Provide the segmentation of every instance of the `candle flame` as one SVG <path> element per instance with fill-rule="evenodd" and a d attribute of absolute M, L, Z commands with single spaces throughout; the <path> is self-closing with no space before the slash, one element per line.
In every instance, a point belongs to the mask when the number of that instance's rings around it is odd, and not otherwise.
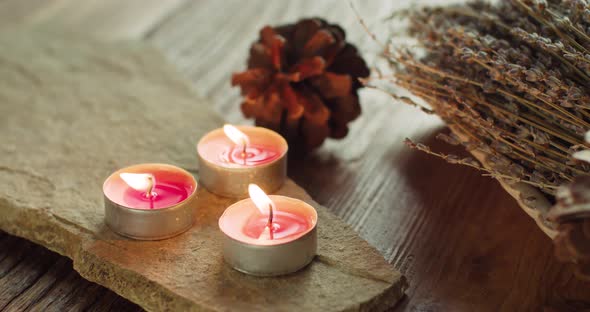
<path fill-rule="evenodd" d="M 240 145 L 244 146 L 244 148 L 249 145 L 249 139 L 247 135 L 232 125 L 226 124 L 223 128 L 226 135 L 231 141 L 238 145 Z"/>
<path fill-rule="evenodd" d="M 274 204 L 264 191 L 256 184 L 249 184 L 248 190 L 251 199 L 259 210 L 264 214 L 268 213 L 268 221 L 266 226 L 258 239 L 268 239 L 272 240 L 274 238 L 273 231 L 273 218 L 274 214 L 273 210 L 275 209 Z"/>
<path fill-rule="evenodd" d="M 138 191 L 145 192 L 149 194 L 153 188 L 155 183 L 155 179 L 152 174 L 144 173 L 120 173 L 120 176 L 123 181 L 132 188 Z"/>
<path fill-rule="evenodd" d="M 263 214 L 267 214 L 271 213 L 274 208 L 274 204 L 272 200 L 268 196 L 258 185 L 254 184 L 249 184 L 248 191 L 249 191 L 249 195 L 252 200 L 256 206 Z"/>

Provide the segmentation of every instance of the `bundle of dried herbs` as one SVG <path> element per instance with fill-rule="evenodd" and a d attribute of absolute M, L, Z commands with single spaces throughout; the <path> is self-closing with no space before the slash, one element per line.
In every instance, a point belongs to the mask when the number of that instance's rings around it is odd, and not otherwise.
<path fill-rule="evenodd" d="M 409 34 L 418 41 L 416 46 L 400 47 L 386 53 L 394 69 L 393 83 L 405 88 L 420 99 L 392 94 L 396 98 L 409 104 L 421 107 L 424 111 L 439 115 L 453 130 L 451 135 L 439 135 L 440 138 L 452 144 L 460 144 L 484 161 L 483 166 L 473 159 L 440 154 L 421 144 L 406 140 L 410 146 L 443 158 L 449 162 L 467 165 L 483 171 L 488 175 L 505 181 L 522 182 L 536 187 L 557 203 L 552 210 L 550 218 L 558 227 L 559 234 L 555 240 L 558 252 L 562 259 L 576 262 L 580 271 L 590 274 L 590 164 L 582 160 L 590 143 L 584 140 L 584 135 L 590 128 L 590 6 L 586 0 L 505 0 L 493 4 L 482 1 L 444 7 L 422 9 L 409 12 Z"/>
<path fill-rule="evenodd" d="M 454 6 L 422 9 L 410 12 L 409 31 L 418 41 L 420 53 L 414 47 L 398 49 L 387 53 L 395 69 L 394 82 L 426 101 L 434 112 L 452 127 L 455 134 L 439 136 L 444 140 L 485 154 L 488 166 L 482 167 L 471 158 L 461 159 L 451 155 L 441 155 L 431 151 L 425 146 L 408 141 L 410 145 L 445 158 L 451 162 L 469 165 L 485 171 L 491 176 L 532 184 L 552 197 L 560 185 L 570 182 L 576 176 L 588 174 L 590 165 L 572 159 L 571 154 L 585 146 L 584 134 L 590 127 L 590 5 L 584 0 L 551 1 L 535 0 L 506 0 L 496 4 L 480 1 Z M 420 102 L 407 97 L 395 96 L 404 101 L 420 107 Z"/>

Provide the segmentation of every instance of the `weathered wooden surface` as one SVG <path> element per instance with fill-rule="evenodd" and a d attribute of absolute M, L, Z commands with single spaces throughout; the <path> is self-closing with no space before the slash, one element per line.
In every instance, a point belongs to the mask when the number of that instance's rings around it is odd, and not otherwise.
<path fill-rule="evenodd" d="M 318 209 L 318 254 L 312 263 L 299 273 L 275 278 L 256 278 L 235 271 L 224 263 L 217 220 L 234 199 L 215 196 L 200 187 L 197 195 L 195 225 L 185 233 L 171 239 L 150 242 L 129 240 L 116 235 L 105 226 L 101 184 L 112 171 L 133 163 L 157 162 L 174 164 L 198 173 L 194 144 L 207 132 L 220 126 L 224 123 L 154 49 L 145 44 L 128 42 L 106 43 L 80 36 L 44 31 L 13 31 L 0 32 L 0 73 L 4 83 L 0 88 L 0 131 L 4 134 L 0 143 L 0 228 L 7 232 L 34 241 L 72 259 L 76 270 L 85 278 L 106 286 L 148 310 L 223 311 L 239 309 L 262 311 L 342 311 L 376 309 L 383 310 L 393 305 L 402 295 L 405 283 L 401 275 L 349 227 L 311 199 L 300 187 L 289 180 L 277 193 L 308 201 Z"/>
<path fill-rule="evenodd" d="M 342 141 L 330 142 L 315 155 L 303 160 L 291 159 L 289 175 L 320 203 L 342 218 L 378 249 L 396 267 L 408 277 L 410 284 L 406 297 L 395 311 L 566 311 L 579 311 L 590 308 L 590 284 L 574 279 L 570 268 L 555 261 L 550 241 L 494 181 L 468 169 L 456 167 L 406 148 L 402 143 L 405 137 L 424 142 L 442 151 L 460 153 L 434 140 L 434 134 L 441 129 L 440 121 L 404 106 L 377 92 L 362 91 L 363 115 L 354 123 L 349 137 Z M 0 26 L 22 22 L 37 24 L 65 23 L 78 29 L 101 33 L 101 29 L 110 29 L 112 33 L 101 34 L 118 37 L 133 33 L 157 46 L 191 81 L 199 93 L 210 98 L 215 109 L 231 122 L 241 123 L 238 92 L 229 85 L 230 72 L 243 69 L 248 44 L 256 38 L 260 25 L 293 21 L 302 16 L 322 16 L 343 25 L 352 41 L 356 43 L 366 56 L 381 50 L 373 44 L 358 24 L 346 1 L 311 0 L 283 1 L 250 0 L 246 2 L 234 0 L 178 1 L 177 7 L 154 10 L 162 1 L 125 1 L 125 11 L 118 0 L 92 1 L 63 0 L 49 1 L 23 0 L 0 0 Z M 7 302 L 51 302 L 51 309 L 64 310 L 74 301 L 80 309 L 105 310 L 137 309 L 99 286 L 80 292 L 75 285 L 87 285 L 70 268 L 59 273 L 55 286 L 41 269 L 50 257 L 36 249 L 14 261 L 18 251 L 7 252 L 12 262 L 0 262 L 0 285 L 22 283 L 19 289 L 48 289 L 36 297 L 26 292 L 0 290 L 0 306 Z M 353 2 L 374 30 L 381 27 L 381 19 L 396 7 L 436 1 L 404 1 L 365 0 Z M 0 248 L 9 249 L 28 244 L 17 238 L 4 235 Z M 129 32 L 134 20 L 143 21 L 144 30 Z M 65 282 L 69 278 L 74 287 Z M 85 6 L 93 9 L 80 11 Z"/>
<path fill-rule="evenodd" d="M 546 217 L 547 213 L 552 206 L 552 205 L 547 196 L 538 189 L 529 184 L 511 181 L 507 179 L 502 180 L 498 180 L 498 182 L 506 192 L 512 196 L 523 210 L 525 212 L 532 218 L 540 229 L 552 239 L 558 234 L 554 224 L 547 220 Z M 470 153 L 486 168 L 493 168 L 492 164 L 488 163 L 487 155 L 479 151 L 475 150 Z M 450 125 L 449 127 L 452 132 L 465 141 L 467 134 L 463 132 L 457 127 Z M 531 199 L 528 203 L 523 200 L 528 198 Z"/>

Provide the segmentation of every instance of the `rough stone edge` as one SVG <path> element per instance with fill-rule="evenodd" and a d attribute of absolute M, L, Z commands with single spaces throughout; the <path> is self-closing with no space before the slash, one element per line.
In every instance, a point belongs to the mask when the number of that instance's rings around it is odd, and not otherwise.
<path fill-rule="evenodd" d="M 178 309 L 184 311 L 208 311 L 203 309 L 202 310 L 188 309 L 196 307 L 191 301 L 171 292 L 166 290 L 163 286 L 158 284 L 159 294 L 148 296 L 139 296 L 135 293 L 126 290 L 131 289 L 120 285 L 132 283 L 136 287 L 143 284 L 142 289 L 148 289 L 152 285 L 157 283 L 146 279 L 144 276 L 120 267 L 115 275 L 114 265 L 103 261 L 97 261 L 97 256 L 88 251 L 85 247 L 95 239 L 92 235 L 84 233 L 75 234 L 80 229 L 76 229 L 55 217 L 45 209 L 28 208 L 12 205 L 4 199 L 0 204 L 0 209 L 5 209 L 9 213 L 4 213 L 0 222 L 0 229 L 9 234 L 29 240 L 72 260 L 74 269 L 83 277 L 88 280 L 104 286 L 148 310 L 160 311 L 164 309 Z M 157 305 L 158 300 L 153 300 L 158 297 L 169 298 L 169 302 L 178 303 L 173 306 L 162 307 Z M 105 277 L 100 280 L 93 278 L 86 273 L 94 271 Z M 21 229 L 32 225 L 35 231 L 25 232 Z M 58 242 L 50 238 L 52 237 L 66 238 Z M 125 272 L 124 277 L 118 273 Z M 42 235 L 46 233 L 51 235 Z M 34 235 L 26 235 L 32 233 Z M 62 233 L 57 235 L 54 233 Z"/>
<path fill-rule="evenodd" d="M 378 250 L 362 237 L 348 224 L 333 214 L 326 208 L 313 200 L 309 194 L 302 188 L 298 185 L 292 182 L 295 186 L 303 191 L 306 202 L 314 207 L 320 207 L 326 210 L 327 213 L 333 216 L 335 220 L 350 231 L 356 233 L 358 239 L 372 249 L 390 266 L 393 273 L 392 281 L 386 281 L 376 277 L 367 272 L 354 272 L 348 268 L 343 268 L 336 263 L 330 263 L 331 258 L 327 257 L 321 260 L 313 260 L 320 261 L 339 270 L 351 275 L 359 276 L 376 281 L 380 281 L 389 286 L 383 290 L 381 294 L 376 295 L 368 300 L 342 311 L 373 312 L 390 311 L 396 304 L 400 302 L 409 286 L 409 284 L 405 276 L 386 261 Z M 317 255 L 316 258 L 321 258 L 321 255 Z"/>
<path fill-rule="evenodd" d="M 108 288 L 125 298 L 139 305 L 143 308 L 149 311 L 213 311 L 196 304 L 189 299 L 183 297 L 169 290 L 163 286 L 133 271 L 121 267 L 117 267 L 110 262 L 100 261 L 99 257 L 83 249 L 79 256 L 78 261 L 74 260 L 74 268 L 84 278 Z M 101 276 L 102 279 L 95 279 L 90 272 L 94 272 L 94 276 Z M 132 283 L 133 287 L 126 287 Z M 164 305 L 161 303 L 169 303 Z"/>
<path fill-rule="evenodd" d="M 385 291 L 366 302 L 360 304 L 358 308 L 354 309 L 351 309 L 351 311 L 361 311 L 359 312 L 377 311 L 379 312 L 391 310 L 404 296 L 407 289 L 409 285 L 405 277 L 400 272 L 400 277 L 397 283 L 391 284 Z"/>
<path fill-rule="evenodd" d="M 6 210 L 0 219 L 0 229 L 8 233 L 31 241 L 71 259 L 75 270 L 84 278 L 108 288 L 149 311 L 175 310 L 188 311 L 210 311 L 194 302 L 175 293 L 154 281 L 148 279 L 142 275 L 122 267 L 115 267 L 112 263 L 101 261 L 86 248 L 97 240 L 92 234 L 81 231 L 78 227 L 56 217 L 46 208 L 32 208 L 20 207 L 16 204 L 7 200 L 0 200 L 0 210 Z M 398 279 L 384 288 L 383 292 L 365 301 L 345 309 L 342 311 L 385 311 L 393 307 L 403 296 L 408 286 L 407 281 L 403 275 L 392 267 L 394 274 Z M 133 284 L 136 290 L 140 284 L 143 291 L 135 291 L 126 284 Z M 36 230 L 26 232 L 22 231 L 23 228 L 33 228 Z M 93 271 L 96 277 L 100 275 L 100 279 L 95 278 L 88 273 Z M 357 237 L 365 243 L 370 246 L 361 236 Z M 148 289 L 158 289 L 150 294 Z M 171 304 L 162 306 L 163 301 Z M 56 237 L 63 238 L 59 241 L 55 241 Z M 311 201 L 317 207 L 321 205 Z"/>
<path fill-rule="evenodd" d="M 504 190 L 515 199 L 521 208 L 535 221 L 537 225 L 548 237 L 552 239 L 557 235 L 557 231 L 551 227 L 551 224 L 545 219 L 545 215 L 551 207 L 550 202 L 544 194 L 536 188 L 528 184 L 520 182 L 512 182 L 506 179 L 497 179 Z M 491 169 L 492 167 L 488 161 L 484 153 L 476 151 L 469 152 L 487 169 Z M 448 125 L 452 132 L 462 139 L 467 139 L 466 135 L 456 127 Z M 520 198 L 532 197 L 536 198 L 534 205 L 528 205 Z"/>

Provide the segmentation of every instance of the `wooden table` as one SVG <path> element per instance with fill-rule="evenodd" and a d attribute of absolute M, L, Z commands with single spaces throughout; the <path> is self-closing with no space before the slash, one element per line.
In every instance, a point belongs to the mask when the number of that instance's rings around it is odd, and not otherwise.
<path fill-rule="evenodd" d="M 446 152 L 463 153 L 433 139 L 443 127 L 439 120 L 398 103 L 375 91 L 363 90 L 361 95 L 364 113 L 353 125 L 350 135 L 342 141 L 330 141 L 315 154 L 303 159 L 291 159 L 289 175 L 316 199 L 350 224 L 408 278 L 410 285 L 405 300 L 398 305 L 396 311 L 524 311 L 528 310 L 571 311 L 590 309 L 590 284 L 574 279 L 570 267 L 555 262 L 551 242 L 500 187 L 496 182 L 471 170 L 451 165 L 406 148 L 402 142 L 406 136 Z M 45 26 L 60 25 L 76 31 L 86 31 L 109 38 L 145 40 L 162 51 L 227 120 L 234 123 L 245 122 L 239 110 L 239 91 L 230 87 L 229 79 L 232 72 L 242 70 L 249 46 L 263 25 L 290 22 L 305 16 L 320 16 L 341 24 L 348 32 L 349 39 L 357 44 L 372 64 L 380 48 L 363 30 L 346 1 L 199 1 L 177 0 L 86 1 L 68 0 L 43 1 L 0 0 L 0 28 L 21 24 Z M 0 233 L 0 311 L 37 310 L 136 311 L 138 307 L 103 287 L 84 280 L 73 270 L 71 261 L 22 239 Z M 395 1 L 361 1 L 355 5 L 378 35 L 388 29 L 382 18 L 399 6 Z"/>

